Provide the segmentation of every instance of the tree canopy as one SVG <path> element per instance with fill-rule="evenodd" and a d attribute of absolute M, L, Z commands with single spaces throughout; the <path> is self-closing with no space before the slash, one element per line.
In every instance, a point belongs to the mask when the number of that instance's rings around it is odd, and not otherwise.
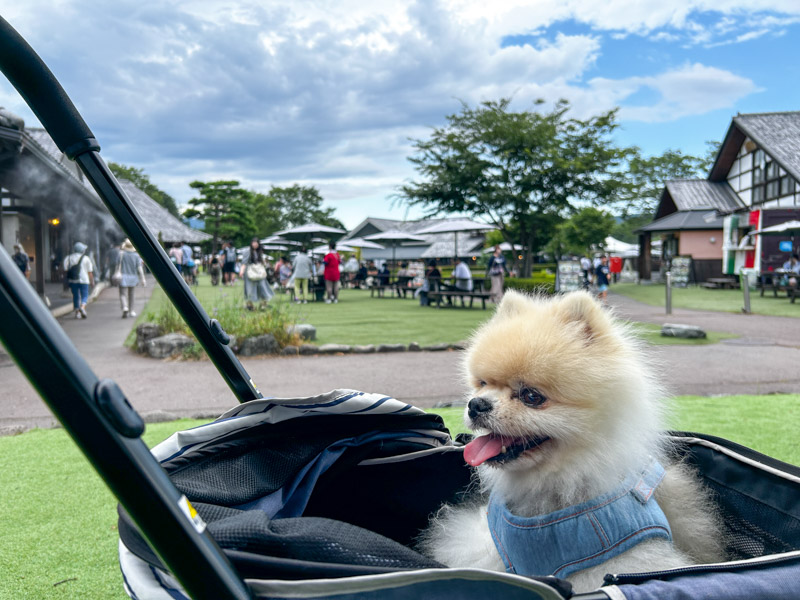
<path fill-rule="evenodd" d="M 617 176 L 626 154 L 612 143 L 611 135 L 616 127 L 614 110 L 583 120 L 568 117 L 569 103 L 560 100 L 550 111 L 510 111 L 510 99 L 482 102 L 476 109 L 463 104 L 460 113 L 447 116 L 447 125 L 433 129 L 430 138 L 413 140 L 415 155 L 409 158 L 421 178 L 401 186 L 400 195 L 408 204 L 424 206 L 429 215 L 445 213 L 465 213 L 488 220 L 498 227 L 509 243 L 519 242 L 526 248 L 522 274 L 530 273 L 532 253 L 540 249 L 552 236 L 557 226 L 577 203 L 606 203 L 625 186 L 622 176 Z"/>
<path fill-rule="evenodd" d="M 204 230 L 212 236 L 212 252 L 216 252 L 220 245 L 220 240 L 231 240 L 238 245 L 245 245 L 257 233 L 250 204 L 252 200 L 252 193 L 240 187 L 238 180 L 205 182 L 195 181 L 189 184 L 192 188 L 198 190 L 199 196 L 188 201 L 189 208 L 184 211 L 184 216 L 200 218 L 205 222 Z"/>
<path fill-rule="evenodd" d="M 562 230 L 569 249 L 579 254 L 590 254 L 592 246 L 602 246 L 606 238 L 611 234 L 616 222 L 614 216 L 607 212 L 594 207 L 588 206 L 580 209 L 569 219 L 562 224 Z"/>
<path fill-rule="evenodd" d="M 171 196 L 159 188 L 151 182 L 149 177 L 142 169 L 113 162 L 109 162 L 108 166 L 111 171 L 117 178 L 129 180 L 150 197 L 170 212 L 175 217 L 180 218 L 176 202 Z"/>
<path fill-rule="evenodd" d="M 312 186 L 304 186 L 296 184 L 288 187 L 280 187 L 272 186 L 267 196 L 274 201 L 274 205 L 280 209 L 282 222 L 280 229 L 298 226 L 312 222 L 333 227 L 344 228 L 342 224 L 334 215 L 335 208 L 322 208 L 323 199 L 318 190 Z"/>

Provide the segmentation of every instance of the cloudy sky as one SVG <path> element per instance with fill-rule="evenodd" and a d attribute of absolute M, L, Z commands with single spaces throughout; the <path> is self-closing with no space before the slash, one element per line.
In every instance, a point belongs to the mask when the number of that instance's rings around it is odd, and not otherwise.
<path fill-rule="evenodd" d="M 465 102 L 513 97 L 515 109 L 533 108 L 534 99 L 569 98 L 579 118 L 620 106 L 619 143 L 639 145 L 649 155 L 672 148 L 703 155 L 706 140 L 720 140 L 735 113 L 800 110 L 800 2 L 793 0 L 455 0 L 365 2 L 361 0 L 265 0 L 261 2 L 209 0 L 0 0 L 0 12 L 36 49 L 63 84 L 103 147 L 104 158 L 143 168 L 155 183 L 182 203 L 192 197 L 191 180 L 238 179 L 248 188 L 265 191 L 272 185 L 314 184 L 346 225 L 353 226 L 366 216 L 401 218 L 419 216 L 391 199 L 400 184 L 415 175 L 407 159 L 412 150 L 409 138 L 423 138 Z M 5 79 L 0 82 L 0 104 L 23 116 L 30 126 L 38 123 Z"/>

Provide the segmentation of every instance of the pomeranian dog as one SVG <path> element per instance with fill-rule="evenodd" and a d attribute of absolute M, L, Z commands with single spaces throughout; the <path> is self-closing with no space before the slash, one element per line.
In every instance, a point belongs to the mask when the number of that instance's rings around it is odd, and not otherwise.
<path fill-rule="evenodd" d="M 597 589 L 606 573 L 642 572 L 724 560 L 721 525 L 714 506 L 698 477 L 688 466 L 670 460 L 664 428 L 661 390 L 649 370 L 640 344 L 624 324 L 618 323 L 585 291 L 556 298 L 533 297 L 507 291 L 493 318 L 474 333 L 464 364 L 471 392 L 464 421 L 478 435 L 463 449 L 466 462 L 479 468 L 481 492 L 477 501 L 441 508 L 419 540 L 421 551 L 449 567 L 475 567 L 534 576 L 554 575 L 569 580 L 577 592 Z"/>

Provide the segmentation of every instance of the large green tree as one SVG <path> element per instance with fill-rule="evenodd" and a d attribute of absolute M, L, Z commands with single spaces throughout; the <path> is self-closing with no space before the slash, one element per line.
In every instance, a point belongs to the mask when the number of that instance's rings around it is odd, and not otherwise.
<path fill-rule="evenodd" d="M 709 156 L 701 157 L 685 154 L 679 150 L 668 149 L 660 155 L 643 156 L 638 146 L 629 149 L 628 169 L 626 186 L 620 189 L 617 199 L 622 215 L 643 215 L 652 216 L 657 206 L 666 182 L 675 179 L 692 179 L 705 177 L 711 164 Z"/>
<path fill-rule="evenodd" d="M 304 186 L 296 184 L 288 187 L 281 187 L 273 186 L 267 194 L 280 208 L 283 223 L 280 228 L 288 228 L 303 225 L 313 222 L 328 226 L 343 228 L 342 224 L 334 215 L 334 207 L 322 208 L 323 199 L 318 190 L 313 186 Z"/>
<path fill-rule="evenodd" d="M 607 212 L 594 207 L 588 206 L 580 209 L 560 226 L 569 249 L 581 254 L 590 254 L 593 246 L 602 246 L 606 238 L 611 234 L 616 222 L 614 216 Z"/>
<path fill-rule="evenodd" d="M 445 213 L 465 213 L 488 220 L 497 226 L 509 243 L 521 243 L 525 249 L 522 276 L 530 273 L 533 254 L 549 240 L 558 224 L 577 202 L 605 203 L 625 184 L 617 174 L 626 154 L 612 143 L 611 135 L 616 127 L 614 110 L 584 120 L 568 117 L 569 103 L 560 100 L 551 111 L 511 111 L 509 98 L 481 103 L 476 109 L 463 104 L 460 113 L 447 116 L 447 124 L 433 130 L 429 139 L 412 141 L 416 152 L 410 159 L 421 178 L 401 187 L 400 194 L 409 204 L 423 206 L 430 215 Z"/>
<path fill-rule="evenodd" d="M 252 209 L 252 192 L 239 187 L 239 181 L 216 181 L 208 182 L 194 181 L 188 185 L 199 192 L 199 196 L 188 200 L 188 208 L 183 212 L 186 217 L 194 217 L 202 219 L 205 223 L 204 230 L 213 236 L 212 243 L 212 253 L 216 253 L 221 241 L 231 240 L 238 245 L 245 245 L 256 232 Z"/>
<path fill-rule="evenodd" d="M 140 189 L 166 209 L 174 216 L 180 218 L 176 202 L 171 196 L 152 183 L 149 177 L 142 169 L 113 162 L 109 162 L 108 166 L 111 171 L 117 178 L 126 179 L 132 182 Z"/>

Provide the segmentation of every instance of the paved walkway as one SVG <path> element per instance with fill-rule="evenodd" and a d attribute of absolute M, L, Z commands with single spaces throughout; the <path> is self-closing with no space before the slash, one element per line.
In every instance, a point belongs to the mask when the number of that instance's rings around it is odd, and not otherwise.
<path fill-rule="evenodd" d="M 708 346 L 660 346 L 650 349 L 650 362 L 660 371 L 670 393 L 704 395 L 783 392 L 800 393 L 800 319 L 678 310 L 671 316 L 663 315 L 663 310 L 611 294 L 610 301 L 620 317 L 656 323 L 673 322 L 696 324 L 715 331 L 736 333 L 742 338 Z M 121 319 L 116 288 L 109 288 L 90 305 L 87 321 L 66 317 L 58 320 L 99 377 L 108 377 L 117 381 L 137 410 L 152 419 L 179 416 L 216 416 L 237 402 L 210 362 L 158 361 L 133 354 L 122 345 L 133 322 Z M 385 393 L 422 407 L 461 400 L 466 392 L 459 378 L 461 352 L 443 352 L 244 359 L 244 366 L 265 395 L 281 397 L 312 395 L 335 388 L 349 388 Z M 33 427 L 49 427 L 56 424 L 48 409 L 15 366 L 7 362 L 0 365 L 0 435 Z M 153 287 L 138 290 L 134 309 L 139 312 Z"/>

